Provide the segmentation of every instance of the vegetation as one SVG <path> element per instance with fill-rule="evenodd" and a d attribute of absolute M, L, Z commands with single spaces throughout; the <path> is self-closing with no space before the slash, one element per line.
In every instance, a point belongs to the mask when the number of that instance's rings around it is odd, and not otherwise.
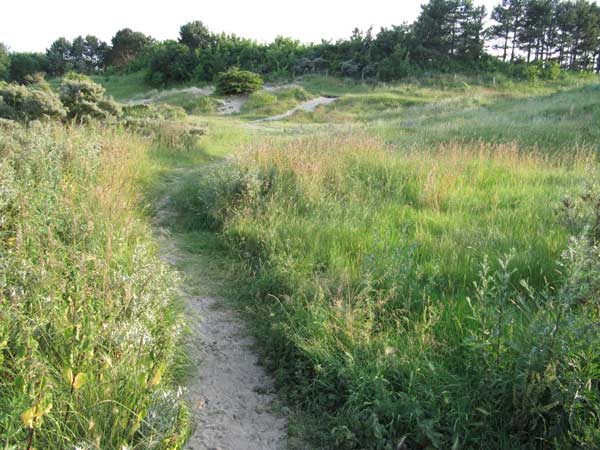
<path fill-rule="evenodd" d="M 241 108 L 241 112 L 247 115 L 247 117 L 268 117 L 284 113 L 297 106 L 299 102 L 307 101 L 312 97 L 305 89 L 299 86 L 277 89 L 272 92 L 262 91 L 257 91 L 250 95 L 248 99 Z"/>
<path fill-rule="evenodd" d="M 469 0 L 429 0 L 415 22 L 374 32 L 355 30 L 349 39 L 308 45 L 284 37 L 267 44 L 210 31 L 198 20 L 181 26 L 179 40 L 160 42 L 132 29 L 119 30 L 109 45 L 92 36 L 57 39 L 44 54 L 11 52 L 0 44 L 0 444 L 7 449 L 182 449 L 190 429 L 188 410 L 178 387 L 185 373 L 183 342 L 186 325 L 177 297 L 178 276 L 160 260 L 149 213 L 166 204 L 174 210 L 163 225 L 185 237 L 186 261 L 216 274 L 250 324 L 285 405 L 304 414 L 301 424 L 292 422 L 288 430 L 314 449 L 367 450 L 468 449 L 597 449 L 600 438 L 599 230 L 600 180 L 598 157 L 600 110 L 600 7 L 591 1 L 502 0 L 487 23 L 485 10 Z M 240 95 L 245 102 L 234 118 L 214 114 L 224 95 Z M 157 86 L 215 82 L 215 96 L 197 88 L 147 92 L 145 82 Z M 318 109 L 282 114 L 317 96 L 337 97 Z M 293 82 L 261 89 L 263 81 L 298 76 Z M 281 114 L 282 119 L 257 124 L 249 121 Z M 107 93 L 123 100 L 138 100 L 121 107 Z M 40 72 L 58 77 L 47 83 Z M 498 57 L 485 53 L 493 45 Z"/>
<path fill-rule="evenodd" d="M 590 235 L 595 219 L 597 165 L 594 159 L 597 84 L 561 87 L 524 85 L 493 89 L 468 86 L 458 80 L 455 87 L 401 85 L 353 93 L 316 112 L 290 117 L 281 129 L 294 134 L 298 120 L 310 127 L 309 136 L 269 138 L 252 144 L 227 163 L 194 172 L 176 197 L 183 221 L 190 229 L 218 231 L 230 252 L 246 264 L 248 277 L 240 280 L 239 296 L 265 352 L 265 362 L 273 371 L 283 394 L 319 419 L 312 429 L 316 446 L 345 449 L 446 448 L 594 448 L 598 440 L 597 344 L 595 294 L 596 241 Z M 328 87 L 315 79 L 306 84 L 308 90 L 343 90 L 343 85 Z M 329 130 L 315 126 L 314 121 L 344 124 Z M 261 94 L 259 103 L 272 104 L 274 94 Z"/>
<path fill-rule="evenodd" d="M 87 77 L 79 74 L 71 73 L 64 77 L 60 86 L 60 97 L 54 92 L 42 76 L 28 76 L 26 81 L 29 85 L 8 84 L 0 89 L 0 118 L 19 121 L 26 123 L 34 120 L 55 119 L 69 119 L 80 123 L 95 119 L 105 121 L 117 118 L 121 113 L 121 106 L 111 98 L 105 95 L 105 89 Z"/>
<path fill-rule="evenodd" d="M 216 81 L 216 89 L 218 93 L 226 95 L 233 95 L 246 94 L 254 92 L 261 88 L 263 84 L 262 78 L 257 74 L 248 71 L 240 70 L 236 68 L 233 68 L 225 72 L 218 74 Z"/>
<path fill-rule="evenodd" d="M 290 38 L 279 37 L 267 45 L 232 35 L 211 32 L 201 21 L 192 21 L 181 26 L 179 40 L 156 41 L 150 37 L 127 28 L 117 31 L 110 45 L 91 35 L 77 37 L 71 41 L 62 37 L 53 42 L 44 54 L 12 53 L 9 69 L 2 69 L 8 62 L 0 49 L 0 74 L 12 81 L 21 81 L 25 76 L 42 70 L 53 76 L 61 76 L 70 71 L 91 74 L 106 72 L 129 72 L 145 70 L 147 81 L 155 87 L 184 82 L 211 82 L 220 73 L 236 67 L 271 78 L 292 77 L 311 73 L 332 74 L 372 81 L 392 81 L 432 71 L 477 73 L 496 72 L 516 78 L 537 78 L 535 70 L 550 75 L 561 70 L 600 72 L 600 7 L 591 0 L 503 0 L 492 9 L 489 19 L 484 7 L 476 6 L 472 0 L 431 0 L 422 6 L 421 14 L 414 23 L 384 28 L 377 33 L 355 29 L 349 39 L 307 45 Z M 497 56 L 486 53 L 486 47 L 494 48 Z"/>
<path fill-rule="evenodd" d="M 110 97 L 106 97 L 104 88 L 100 85 L 95 83 L 85 76 L 79 75 L 72 75 L 64 78 L 61 84 L 60 91 L 60 98 L 68 112 L 67 117 L 78 122 L 88 121 L 93 119 L 106 120 L 120 116 L 121 112 L 121 106 Z"/>
<path fill-rule="evenodd" d="M 138 188 L 131 182 L 151 170 L 147 160 L 148 148 L 142 141 L 120 131 L 99 126 L 68 128 L 58 124 L 40 124 L 29 128 L 17 127 L 9 133 L 0 133 L 0 331 L 0 440 L 5 448 L 85 449 L 100 448 L 164 449 L 177 447 L 186 439 L 187 411 L 171 384 L 179 366 L 178 345 L 184 326 L 175 298 L 175 275 L 159 261 L 149 226 L 138 210 Z"/>
<path fill-rule="evenodd" d="M 63 119 L 66 115 L 66 111 L 59 98 L 55 93 L 50 90 L 47 84 L 43 83 L 27 87 L 22 85 L 10 84 L 0 87 L 0 118 L 23 122 L 29 122 L 34 120 L 55 119 Z"/>
<path fill-rule="evenodd" d="M 5 80 L 8 78 L 9 69 L 10 65 L 10 56 L 7 47 L 2 43 L 0 43 L 0 81 Z"/>

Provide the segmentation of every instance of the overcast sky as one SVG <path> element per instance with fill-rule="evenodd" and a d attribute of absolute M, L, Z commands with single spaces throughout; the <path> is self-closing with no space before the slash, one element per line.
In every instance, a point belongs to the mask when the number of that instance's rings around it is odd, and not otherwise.
<path fill-rule="evenodd" d="M 126 27 L 143 32 L 161 40 L 176 39 L 180 25 L 192 20 L 202 20 L 214 33 L 223 31 L 262 41 L 270 41 L 278 35 L 290 36 L 306 42 L 319 42 L 322 38 L 335 39 L 349 36 L 355 27 L 365 29 L 373 25 L 376 31 L 382 26 L 411 22 L 417 17 L 423 0 L 214 0 L 207 1 L 173 0 L 104 0 L 100 1 L 52 0 L 0 0 L 0 39 L 14 51 L 44 51 L 57 37 L 64 36 L 71 39 L 79 35 L 93 34 L 108 42 L 116 31 Z M 488 11 L 501 0 L 480 0 L 476 2 L 487 6 Z"/>

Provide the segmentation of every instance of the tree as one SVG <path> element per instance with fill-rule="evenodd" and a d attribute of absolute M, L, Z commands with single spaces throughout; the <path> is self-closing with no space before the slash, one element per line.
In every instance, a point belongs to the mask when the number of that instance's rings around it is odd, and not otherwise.
<path fill-rule="evenodd" d="M 10 57 L 8 49 L 4 43 L 0 42 L 0 80 L 5 80 L 8 78 L 11 58 Z"/>
<path fill-rule="evenodd" d="M 180 27 L 180 35 L 179 42 L 184 45 L 193 50 L 200 49 L 205 49 L 212 45 L 214 41 L 213 36 L 205 25 L 201 21 L 198 20 L 190 22 Z"/>
<path fill-rule="evenodd" d="M 552 0 L 528 0 L 525 5 L 522 22 L 522 24 L 517 35 L 518 42 L 521 50 L 526 53 L 526 61 L 529 63 L 532 59 L 536 61 L 539 59 L 544 60 L 544 51 L 546 44 L 546 38 L 548 34 L 548 30 L 552 23 L 553 15 L 553 7 Z"/>
<path fill-rule="evenodd" d="M 482 34 L 485 11 L 482 7 L 475 7 L 472 0 L 430 0 L 427 4 L 423 5 L 421 13 L 413 27 L 415 47 L 413 51 L 413 59 L 420 64 L 446 66 L 456 55 L 464 62 L 472 62 L 478 60 L 483 52 L 483 43 Z"/>
<path fill-rule="evenodd" d="M 8 79 L 13 82 L 22 83 L 26 80 L 27 76 L 41 72 L 46 72 L 48 69 L 48 60 L 46 54 L 36 53 L 24 53 L 21 52 L 17 53 L 12 53 L 10 63 L 8 74 Z"/>
<path fill-rule="evenodd" d="M 48 67 L 48 71 L 51 75 L 60 76 L 73 69 L 72 58 L 71 54 L 72 44 L 65 37 L 61 37 L 53 42 L 51 46 L 46 51 Z"/>
<path fill-rule="evenodd" d="M 495 22 L 487 31 L 487 36 L 493 40 L 499 40 L 500 44 L 494 44 L 494 49 L 502 49 L 502 61 L 507 62 L 509 44 L 511 40 L 511 35 L 513 32 L 513 26 L 514 22 L 513 11 L 510 5 L 510 0 L 503 0 L 501 4 L 495 6 L 491 14 L 491 20 Z"/>
<path fill-rule="evenodd" d="M 278 36 L 268 47 L 265 52 L 266 62 L 265 70 L 271 72 L 290 71 L 297 60 L 302 48 L 300 41 L 289 38 Z"/>
<path fill-rule="evenodd" d="M 72 42 L 70 55 L 72 67 L 76 72 L 87 74 L 94 73 L 104 66 L 108 50 L 108 45 L 93 35 L 87 35 L 85 38 L 81 36 L 76 37 Z"/>
<path fill-rule="evenodd" d="M 183 82 L 191 80 L 193 76 L 195 61 L 193 52 L 187 46 L 175 41 L 166 41 L 158 46 L 153 53 L 150 61 L 147 81 L 156 86 L 163 86 L 172 83 Z"/>
<path fill-rule="evenodd" d="M 70 53 L 72 69 L 77 72 L 82 73 L 88 73 L 89 69 L 86 52 L 85 39 L 81 36 L 77 36 L 72 42 Z"/>
<path fill-rule="evenodd" d="M 483 28 L 483 24 L 485 17 L 485 7 L 476 7 L 471 0 L 464 0 L 459 3 L 457 15 L 457 35 L 455 39 L 455 54 L 465 63 L 471 64 L 476 62 L 480 59 L 484 52 Z"/>
<path fill-rule="evenodd" d="M 88 63 L 88 67 L 93 71 L 97 71 L 104 68 L 106 66 L 108 54 L 110 48 L 107 43 L 92 35 L 87 35 L 84 42 L 85 52 L 85 56 Z"/>
<path fill-rule="evenodd" d="M 140 32 L 135 32 L 128 28 L 119 30 L 112 39 L 112 48 L 109 53 L 109 59 L 110 65 L 118 67 L 124 67 L 150 46 L 152 45 L 153 41 L 149 36 L 147 36 Z"/>
<path fill-rule="evenodd" d="M 261 88 L 263 84 L 263 80 L 258 74 L 235 68 L 233 68 L 225 72 L 219 73 L 216 78 L 216 86 L 217 92 L 227 95 L 244 94 L 250 93 L 256 91 Z"/>

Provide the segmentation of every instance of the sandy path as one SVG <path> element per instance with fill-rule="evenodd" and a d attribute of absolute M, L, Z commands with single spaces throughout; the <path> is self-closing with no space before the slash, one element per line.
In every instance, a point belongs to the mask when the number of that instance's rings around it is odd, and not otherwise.
<path fill-rule="evenodd" d="M 162 91 L 142 98 L 134 98 L 124 103 L 129 106 L 150 104 L 159 102 L 175 94 L 187 94 L 194 97 L 213 95 L 215 91 L 214 87 L 210 86 L 205 88 L 192 87 Z M 282 114 L 258 120 L 255 122 L 264 122 L 281 120 L 291 116 L 299 111 L 314 112 L 317 107 L 333 103 L 337 98 L 325 97 L 319 97 L 305 102 Z M 239 113 L 249 97 L 248 95 L 233 95 L 219 100 L 220 105 L 217 109 L 217 113 L 221 115 L 229 115 Z M 282 89 L 298 86 L 300 85 L 293 84 L 275 85 L 265 85 L 264 90 L 268 92 L 276 92 Z"/>
<path fill-rule="evenodd" d="M 217 110 L 218 113 L 222 115 L 230 115 L 236 113 L 240 113 L 243 106 L 247 101 L 249 97 L 248 95 L 232 95 L 220 100 L 221 106 Z"/>
<path fill-rule="evenodd" d="M 309 112 L 313 112 L 320 106 L 331 104 L 337 100 L 337 98 L 331 97 L 318 97 L 304 102 L 292 109 L 282 114 L 261 119 L 260 119 L 255 122 L 263 122 L 276 121 L 284 119 L 293 115 L 297 112 L 302 111 Z"/>
<path fill-rule="evenodd" d="M 164 224 L 173 219 L 173 214 L 168 208 L 168 196 L 160 202 L 157 217 L 162 259 L 174 266 L 182 268 L 183 283 L 180 289 L 182 295 L 186 300 L 189 323 L 193 333 L 188 351 L 189 356 L 196 366 L 187 386 L 187 397 L 192 410 L 194 429 L 186 448 L 190 450 L 285 450 L 287 446 L 287 419 L 273 412 L 273 406 L 276 399 L 271 378 L 259 364 L 253 341 L 249 336 L 240 317 L 219 297 L 193 295 L 193 280 L 203 268 L 194 265 L 199 259 L 179 247 L 176 238 L 171 236 Z"/>

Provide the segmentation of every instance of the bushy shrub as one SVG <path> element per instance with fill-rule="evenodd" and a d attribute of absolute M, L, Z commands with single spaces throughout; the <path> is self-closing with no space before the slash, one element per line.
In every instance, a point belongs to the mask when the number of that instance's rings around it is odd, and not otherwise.
<path fill-rule="evenodd" d="M 218 74 L 216 78 L 216 88 L 218 93 L 226 95 L 246 94 L 254 92 L 260 89 L 264 83 L 262 79 L 258 74 L 240 69 L 233 68 L 225 72 Z"/>
<path fill-rule="evenodd" d="M 26 86 L 14 84 L 9 84 L 0 88 L 0 118 L 23 122 L 29 122 L 34 120 L 61 119 L 66 116 L 66 111 L 57 95 L 49 89 L 47 89 L 47 85 L 34 84 L 30 86 Z"/>
<path fill-rule="evenodd" d="M 13 120 L 2 118 L 0 118 L 0 130 L 5 131 L 11 131 L 15 130 L 19 128 L 19 123 Z"/>
<path fill-rule="evenodd" d="M 122 112 L 120 105 L 114 101 L 111 97 L 105 95 L 105 89 L 100 85 L 85 76 L 77 74 L 69 74 L 63 79 L 60 89 L 60 98 L 67 110 L 67 118 L 80 122 L 86 122 L 92 119 L 108 120 L 120 116 Z"/>
<path fill-rule="evenodd" d="M 561 72 L 561 67 L 559 63 L 555 61 L 548 63 L 544 69 L 544 70 L 543 74 L 545 79 L 552 80 L 556 80 L 560 77 L 562 70 Z"/>
<path fill-rule="evenodd" d="M 543 69 L 543 65 L 540 61 L 539 63 L 534 63 L 528 64 L 523 67 L 523 74 L 526 79 L 531 82 L 535 82 L 539 81 L 542 77 L 544 68 Z"/>

